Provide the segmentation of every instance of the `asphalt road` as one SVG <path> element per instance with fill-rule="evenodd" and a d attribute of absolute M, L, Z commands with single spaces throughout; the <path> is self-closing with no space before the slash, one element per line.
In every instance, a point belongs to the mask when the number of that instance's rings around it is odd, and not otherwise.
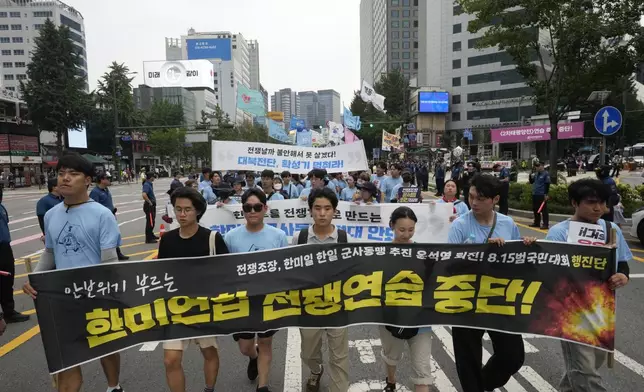
<path fill-rule="evenodd" d="M 10 225 L 13 249 L 17 259 L 16 301 L 18 310 L 32 314 L 30 322 L 9 325 L 7 332 L 0 339 L 0 392 L 52 391 L 51 378 L 48 373 L 32 301 L 18 291 L 26 278 L 24 258 L 41 250 L 40 232 L 34 210 L 36 202 L 45 191 L 31 190 L 6 191 L 4 204 L 12 217 Z M 644 303 L 644 250 L 635 248 L 638 242 L 631 241 L 636 259 L 631 266 L 633 277 L 629 285 L 618 293 L 617 349 L 614 369 L 602 369 L 607 389 L 612 392 L 631 392 L 644 390 Z M 510 392 L 556 391 L 563 367 L 562 355 L 558 341 L 545 338 L 525 336 L 524 340 L 527 356 L 525 365 L 503 390 Z M 380 357 L 380 342 L 377 329 L 370 326 L 350 327 L 351 392 L 375 391 L 383 389 L 384 369 Z M 121 383 L 126 391 L 167 391 L 161 347 L 154 342 L 122 352 L 122 366 Z M 112 187 L 114 201 L 120 212 L 118 218 L 123 239 L 123 251 L 134 259 L 143 259 L 154 255 L 155 246 L 144 244 L 144 217 L 141 207 L 139 183 Z M 278 332 L 274 339 L 271 391 L 301 392 L 309 369 L 303 368 L 299 356 L 299 331 L 292 329 Z M 231 337 L 219 338 L 221 366 L 216 391 L 255 391 L 255 385 L 246 379 L 246 359 L 241 355 Z M 454 363 L 450 329 L 445 327 L 434 328 L 433 350 L 435 383 L 433 391 L 447 392 L 460 390 Z M 184 367 L 189 391 L 201 391 L 203 387 L 202 360 L 198 350 L 192 345 L 184 355 Z M 85 391 L 103 391 L 106 387 L 105 379 L 97 362 L 83 366 Z M 408 359 L 406 355 L 399 369 L 400 391 L 413 391 L 413 386 L 408 381 L 410 376 Z M 168 179 L 156 181 L 155 186 L 160 207 L 167 199 Z M 522 234 L 543 238 L 546 233 L 528 228 L 529 221 L 517 218 Z M 486 353 L 492 352 L 491 345 L 486 341 Z M 327 379 L 325 375 L 322 385 L 325 391 Z"/>

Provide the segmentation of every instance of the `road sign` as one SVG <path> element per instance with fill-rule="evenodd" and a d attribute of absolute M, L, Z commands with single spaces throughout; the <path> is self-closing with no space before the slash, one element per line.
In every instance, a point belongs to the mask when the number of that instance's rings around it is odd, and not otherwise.
<path fill-rule="evenodd" d="M 620 130 L 622 126 L 623 120 L 621 112 L 616 108 L 611 106 L 607 106 L 600 109 L 597 113 L 594 119 L 594 124 L 595 128 L 601 135 L 605 136 L 609 136 L 614 134 Z"/>

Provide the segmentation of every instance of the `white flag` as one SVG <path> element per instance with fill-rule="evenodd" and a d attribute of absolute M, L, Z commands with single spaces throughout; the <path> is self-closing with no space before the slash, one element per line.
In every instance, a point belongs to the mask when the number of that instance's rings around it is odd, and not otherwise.
<path fill-rule="evenodd" d="M 360 93 L 361 99 L 365 102 L 371 103 L 376 109 L 385 113 L 384 106 L 385 97 L 376 93 L 372 86 L 363 80 L 362 88 Z"/>

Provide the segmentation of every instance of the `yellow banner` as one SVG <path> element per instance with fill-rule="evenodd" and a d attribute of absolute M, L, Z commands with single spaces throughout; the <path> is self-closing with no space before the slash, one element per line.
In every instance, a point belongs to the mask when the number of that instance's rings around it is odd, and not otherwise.
<path fill-rule="evenodd" d="M 267 117 L 273 121 L 282 122 L 284 121 L 284 112 L 280 112 L 274 111 L 276 112 L 267 112 Z"/>
<path fill-rule="evenodd" d="M 383 130 L 382 133 L 382 145 L 381 149 L 384 151 L 396 151 L 401 150 L 402 146 L 399 137 L 394 134 L 389 133 Z"/>

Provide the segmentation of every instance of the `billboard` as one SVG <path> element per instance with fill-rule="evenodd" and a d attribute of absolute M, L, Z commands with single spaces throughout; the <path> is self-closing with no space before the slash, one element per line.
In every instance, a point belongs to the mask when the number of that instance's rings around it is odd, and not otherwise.
<path fill-rule="evenodd" d="M 209 59 L 220 59 L 223 61 L 230 61 L 232 57 L 232 46 L 230 38 L 202 38 L 200 39 L 186 39 L 187 58 L 190 60 Z"/>
<path fill-rule="evenodd" d="M 530 126 L 507 128 L 490 129 L 492 143 L 514 143 L 521 142 L 542 141 L 551 139 L 551 129 L 549 125 L 537 125 Z M 584 122 L 563 123 L 558 124 L 558 139 L 572 139 L 584 137 Z"/>
<path fill-rule="evenodd" d="M 418 99 L 418 109 L 419 113 L 449 113 L 449 92 L 425 91 L 426 92 L 420 91 Z"/>
<path fill-rule="evenodd" d="M 214 89 L 214 64 L 207 60 L 183 60 L 179 61 L 152 61 L 144 62 L 144 84 L 152 88 L 161 87 L 205 88 Z"/>
<path fill-rule="evenodd" d="M 284 112 L 272 111 L 267 113 L 267 117 L 274 121 L 279 122 L 284 122 Z"/>
<path fill-rule="evenodd" d="M 83 126 L 77 129 L 68 129 L 67 135 L 68 137 L 68 148 L 81 148 L 85 149 L 88 148 L 87 143 L 87 137 L 86 128 L 87 127 Z"/>

